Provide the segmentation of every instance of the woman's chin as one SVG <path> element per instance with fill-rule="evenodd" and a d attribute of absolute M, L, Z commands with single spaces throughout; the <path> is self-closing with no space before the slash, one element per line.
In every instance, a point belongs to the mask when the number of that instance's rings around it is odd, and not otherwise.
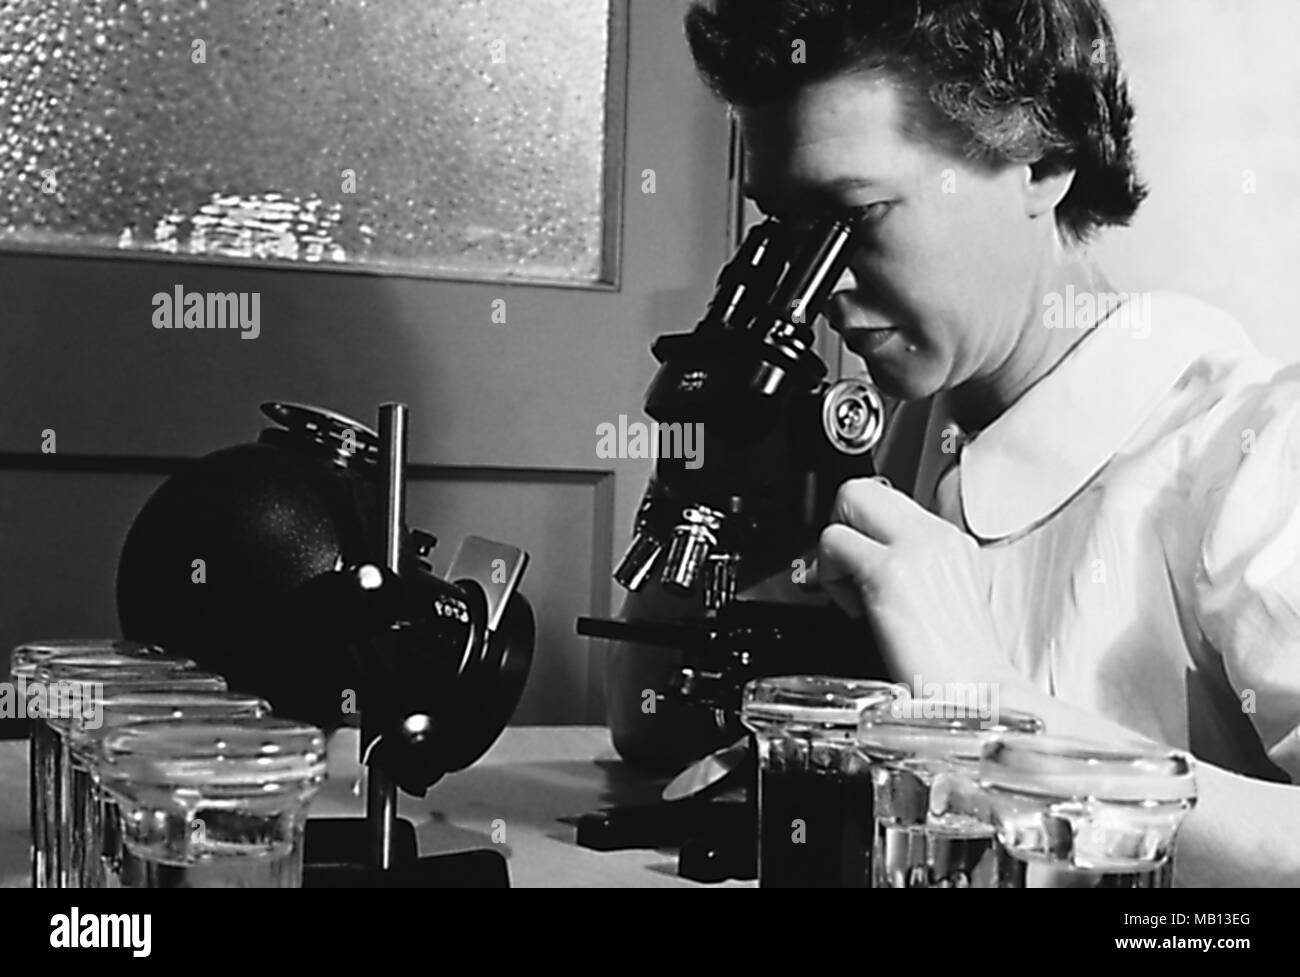
<path fill-rule="evenodd" d="M 904 401 L 924 399 L 938 392 L 942 383 L 935 381 L 931 373 L 919 359 L 913 355 L 904 357 L 890 356 L 869 356 L 863 357 L 873 382 L 882 393 L 891 398 Z"/>

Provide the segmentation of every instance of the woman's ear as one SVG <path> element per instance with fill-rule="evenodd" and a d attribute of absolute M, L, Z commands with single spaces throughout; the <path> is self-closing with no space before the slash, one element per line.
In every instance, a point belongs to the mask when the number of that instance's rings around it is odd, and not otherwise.
<path fill-rule="evenodd" d="M 1040 161 L 1025 168 L 1026 180 L 1024 191 L 1025 211 L 1028 216 L 1035 218 L 1053 214 L 1071 188 L 1077 171 L 1059 164 L 1046 161 Z"/>

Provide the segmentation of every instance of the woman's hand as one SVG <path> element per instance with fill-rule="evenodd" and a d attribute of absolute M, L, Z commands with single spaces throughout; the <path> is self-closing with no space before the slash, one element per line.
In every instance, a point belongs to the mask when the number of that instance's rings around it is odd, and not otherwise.
<path fill-rule="evenodd" d="M 924 683 L 988 682 L 1024 684 L 1011 665 L 998 638 L 990 611 L 990 591 L 976 542 L 954 526 L 928 512 L 901 493 L 876 480 L 864 479 L 845 483 L 839 491 L 830 522 L 820 539 L 818 577 L 833 600 L 849 615 L 868 618 L 887 666 L 895 680 L 911 683 L 918 677 Z"/>

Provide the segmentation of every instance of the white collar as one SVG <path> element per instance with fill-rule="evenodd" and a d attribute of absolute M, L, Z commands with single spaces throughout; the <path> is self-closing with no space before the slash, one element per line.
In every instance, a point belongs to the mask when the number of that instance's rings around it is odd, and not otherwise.
<path fill-rule="evenodd" d="M 1236 321 L 1222 311 L 1187 296 L 1164 292 L 1133 298 L 1110 315 L 1086 340 L 1079 343 L 1055 368 L 993 422 L 961 447 L 960 486 L 964 521 L 971 534 L 986 543 L 1020 533 L 1049 517 L 1074 497 L 1139 430 L 1191 364 L 1210 351 L 1227 347 L 1249 352 L 1254 349 Z M 942 396 L 936 408 L 943 411 Z"/>

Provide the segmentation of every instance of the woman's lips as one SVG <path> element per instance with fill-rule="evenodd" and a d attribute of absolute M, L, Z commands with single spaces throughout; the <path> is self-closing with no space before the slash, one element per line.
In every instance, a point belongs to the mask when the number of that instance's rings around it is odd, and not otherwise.
<path fill-rule="evenodd" d="M 902 331 L 897 325 L 884 325 L 896 317 L 888 316 L 866 300 L 870 297 L 859 291 L 843 290 L 833 294 L 826 314 L 834 330 L 841 335 L 848 347 L 860 356 L 876 354 Z"/>
<path fill-rule="evenodd" d="M 847 345 L 853 352 L 863 356 L 875 353 L 902 332 L 900 328 L 845 328 L 840 331 Z"/>

